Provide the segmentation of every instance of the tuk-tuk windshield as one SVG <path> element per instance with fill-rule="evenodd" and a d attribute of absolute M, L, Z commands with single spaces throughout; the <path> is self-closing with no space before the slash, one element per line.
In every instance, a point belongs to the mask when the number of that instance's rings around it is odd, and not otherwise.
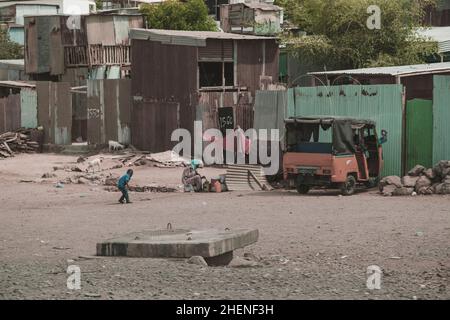
<path fill-rule="evenodd" d="M 330 130 L 331 126 L 322 126 L 318 124 L 288 124 L 286 133 L 287 143 L 287 152 L 294 152 L 317 153 L 332 153 L 332 130 Z"/>
<path fill-rule="evenodd" d="M 318 153 L 333 154 L 351 154 L 355 152 L 355 132 L 352 126 L 351 120 L 345 120 L 344 120 L 314 123 L 302 122 L 286 122 L 286 148 L 288 152 Z"/>

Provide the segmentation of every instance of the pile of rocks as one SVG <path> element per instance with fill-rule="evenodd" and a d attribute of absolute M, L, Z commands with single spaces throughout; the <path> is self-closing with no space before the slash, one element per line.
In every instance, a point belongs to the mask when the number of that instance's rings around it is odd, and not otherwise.
<path fill-rule="evenodd" d="M 428 168 L 428 169 L 421 165 L 417 165 L 407 173 L 409 174 L 401 178 L 397 176 L 388 176 L 382 179 L 379 185 L 380 191 L 383 195 L 388 196 L 414 195 L 419 194 L 423 195 L 436 194 L 450 194 L 450 161 L 442 160 L 432 168 Z"/>

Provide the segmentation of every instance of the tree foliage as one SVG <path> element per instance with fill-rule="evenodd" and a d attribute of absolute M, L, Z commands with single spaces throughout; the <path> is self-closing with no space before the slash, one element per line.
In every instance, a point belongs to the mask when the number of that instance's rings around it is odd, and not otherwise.
<path fill-rule="evenodd" d="M 142 6 L 141 11 L 146 17 L 149 28 L 159 29 L 178 30 L 203 31 L 216 31 L 217 29 L 215 21 L 208 14 L 208 8 L 203 0 L 189 0 L 185 2 L 181 2 L 177 0 L 169 0 L 159 4 L 146 4 Z"/>
<path fill-rule="evenodd" d="M 424 63 L 426 59 L 437 53 L 437 45 L 417 36 L 414 30 L 421 25 L 425 7 L 433 4 L 434 0 L 291 0 L 277 0 L 277 4 L 285 8 L 285 18 L 308 34 L 300 37 L 285 36 L 285 41 L 290 49 L 309 63 L 326 67 L 328 70 L 339 69 Z M 370 15 L 367 10 L 370 5 L 377 5 L 381 10 L 381 28 L 372 30 L 367 27 L 367 21 Z"/>
<path fill-rule="evenodd" d="M 23 57 L 23 51 L 22 46 L 10 40 L 6 30 L 1 30 L 0 28 L 0 59 L 22 59 Z"/>

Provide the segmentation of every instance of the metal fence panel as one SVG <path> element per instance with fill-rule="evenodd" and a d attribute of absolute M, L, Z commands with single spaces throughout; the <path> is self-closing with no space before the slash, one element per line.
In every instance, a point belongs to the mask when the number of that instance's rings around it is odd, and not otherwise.
<path fill-rule="evenodd" d="M 21 103 L 21 126 L 27 128 L 37 128 L 37 99 L 36 90 L 23 88 L 20 93 Z"/>
<path fill-rule="evenodd" d="M 450 117 L 450 76 L 434 76 L 433 105 L 433 162 L 434 164 L 441 160 L 450 160 L 450 127 L 449 123 Z"/>
<path fill-rule="evenodd" d="M 412 169 L 415 165 L 419 164 L 428 168 L 432 166 L 432 140 L 433 127 L 432 108 L 433 104 L 432 100 L 414 99 L 408 101 L 406 107 L 406 157 L 406 170 Z"/>
<path fill-rule="evenodd" d="M 302 87 L 292 88 L 287 91 L 294 91 L 288 94 L 288 103 L 295 104 L 288 107 L 288 112 L 294 112 L 294 114 L 288 114 L 288 116 L 300 116 L 324 115 L 347 116 L 371 119 L 377 121 L 378 133 L 383 129 L 388 130 L 388 142 L 383 145 L 384 163 L 382 175 L 402 175 L 402 141 L 403 89 L 401 85 L 373 85 L 369 86 L 349 85 L 344 86 L 318 87 Z"/>

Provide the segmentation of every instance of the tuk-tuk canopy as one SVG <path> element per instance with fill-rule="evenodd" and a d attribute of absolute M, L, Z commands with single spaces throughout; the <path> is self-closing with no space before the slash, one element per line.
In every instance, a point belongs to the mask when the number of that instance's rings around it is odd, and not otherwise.
<path fill-rule="evenodd" d="M 300 142 L 309 142 L 312 136 L 316 143 L 318 139 L 319 127 L 325 130 L 332 128 L 332 145 L 333 149 L 336 154 L 344 154 L 355 153 L 354 130 L 368 126 L 369 127 L 375 127 L 375 121 L 368 119 L 360 119 L 348 117 L 326 116 L 310 116 L 306 117 L 291 117 L 285 120 L 286 127 L 288 130 L 293 127 L 298 127 Z"/>

